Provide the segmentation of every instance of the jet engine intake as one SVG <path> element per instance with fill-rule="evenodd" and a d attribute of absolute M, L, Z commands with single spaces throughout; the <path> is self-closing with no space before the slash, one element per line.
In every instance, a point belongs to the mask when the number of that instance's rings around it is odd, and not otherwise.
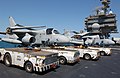
<path fill-rule="evenodd" d="M 35 37 L 31 36 L 30 34 L 26 33 L 26 35 L 22 38 L 22 42 L 26 44 L 30 44 L 35 42 Z"/>
<path fill-rule="evenodd" d="M 8 34 L 11 34 L 12 32 L 12 30 L 9 26 L 6 30 L 7 35 Z"/>

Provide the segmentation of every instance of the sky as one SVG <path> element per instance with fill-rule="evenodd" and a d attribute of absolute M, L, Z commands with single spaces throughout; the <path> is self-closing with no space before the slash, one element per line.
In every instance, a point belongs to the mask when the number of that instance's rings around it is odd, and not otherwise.
<path fill-rule="evenodd" d="M 101 6 L 101 4 L 100 0 L 0 0 L 0 31 L 5 31 L 8 26 L 9 26 L 9 22 L 8 20 L 9 16 L 12 16 L 14 18 L 16 23 L 24 25 L 33 26 L 37 26 L 46 25 L 48 27 L 53 27 L 57 29 L 62 33 L 63 33 L 64 29 L 69 30 L 73 30 L 77 31 L 84 30 L 85 27 L 84 22 L 85 18 L 94 13 L 94 11 L 97 6 Z M 111 4 L 110 5 L 112 10 L 117 16 L 117 27 L 119 32 L 120 30 L 120 0 L 111 0 Z M 119 33 L 114 35 L 116 37 L 120 37 L 120 35 Z"/>

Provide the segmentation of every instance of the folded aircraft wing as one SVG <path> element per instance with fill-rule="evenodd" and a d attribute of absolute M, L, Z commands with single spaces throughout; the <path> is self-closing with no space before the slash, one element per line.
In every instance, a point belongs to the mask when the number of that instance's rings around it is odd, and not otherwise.
<path fill-rule="evenodd" d="M 10 43 L 21 44 L 22 42 L 20 40 L 7 38 L 0 38 L 0 41 L 9 42 Z"/>
<path fill-rule="evenodd" d="M 28 26 L 16 25 L 15 27 L 11 27 L 9 28 L 14 30 L 15 28 L 15 30 L 18 29 L 24 29 L 35 30 L 31 28 L 45 28 L 47 26 Z"/>
<path fill-rule="evenodd" d="M 4 32 L 0 31 L 0 34 L 6 35 L 6 32 Z"/>
<path fill-rule="evenodd" d="M 35 36 L 36 35 L 36 31 L 26 30 L 14 30 L 11 32 L 17 35 L 17 36 L 24 35 L 27 33 L 29 33 L 31 35 Z"/>

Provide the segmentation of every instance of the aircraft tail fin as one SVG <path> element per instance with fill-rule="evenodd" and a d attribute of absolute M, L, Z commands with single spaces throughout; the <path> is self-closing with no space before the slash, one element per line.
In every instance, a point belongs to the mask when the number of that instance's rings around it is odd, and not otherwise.
<path fill-rule="evenodd" d="M 16 24 L 13 18 L 10 16 L 9 18 L 9 22 L 11 27 L 15 26 Z"/>

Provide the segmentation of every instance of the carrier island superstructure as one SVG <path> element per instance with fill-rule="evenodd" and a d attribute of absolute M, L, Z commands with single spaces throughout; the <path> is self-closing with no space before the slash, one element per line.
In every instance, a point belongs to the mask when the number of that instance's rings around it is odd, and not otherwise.
<path fill-rule="evenodd" d="M 91 15 L 85 18 L 85 30 L 87 30 L 87 32 L 91 32 L 93 34 L 98 34 L 101 36 L 99 37 L 105 38 L 109 38 L 111 33 L 117 33 L 117 29 L 116 20 L 117 22 L 116 18 L 116 14 L 114 14 L 110 8 L 109 3 L 110 5 L 110 0 L 100 0 L 102 4 L 102 6 L 96 8 L 95 12 L 97 12 L 93 15 Z"/>

